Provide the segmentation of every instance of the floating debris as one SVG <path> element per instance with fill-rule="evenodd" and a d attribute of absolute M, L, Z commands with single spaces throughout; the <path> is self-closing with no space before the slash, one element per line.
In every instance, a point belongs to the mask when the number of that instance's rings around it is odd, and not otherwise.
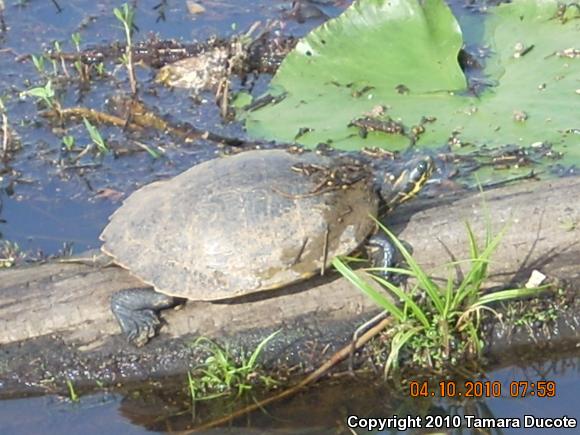
<path fill-rule="evenodd" d="M 365 117 L 355 119 L 348 124 L 349 127 L 355 127 L 359 128 L 359 133 L 362 138 L 366 138 L 369 131 L 372 132 L 381 132 L 389 134 L 405 135 L 405 126 L 400 122 L 394 120 L 388 116 L 383 119 L 374 118 L 374 117 L 365 116 Z"/>
<path fill-rule="evenodd" d="M 188 12 L 193 15 L 198 15 L 204 13 L 206 8 L 199 3 L 189 0 L 187 0 L 186 4 L 187 6 Z"/>
<path fill-rule="evenodd" d="M 580 49 L 571 48 L 567 48 L 567 49 L 561 51 L 555 52 L 556 56 L 560 57 L 573 58 L 580 58 Z"/>
<path fill-rule="evenodd" d="M 519 110 L 514 110 L 513 113 L 513 117 L 514 121 L 519 122 L 523 122 L 527 121 L 528 117 L 528 115 L 525 111 Z"/>
<path fill-rule="evenodd" d="M 519 58 L 524 56 L 530 52 L 534 47 L 534 45 L 533 44 L 528 46 L 521 42 L 519 42 L 515 44 L 513 57 L 515 58 Z"/>

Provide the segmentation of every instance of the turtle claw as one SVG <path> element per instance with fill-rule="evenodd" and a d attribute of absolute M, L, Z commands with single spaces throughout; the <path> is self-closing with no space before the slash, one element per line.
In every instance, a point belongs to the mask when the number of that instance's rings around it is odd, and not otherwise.
<path fill-rule="evenodd" d="M 131 289 L 119 291 L 112 296 L 111 301 L 111 309 L 117 320 L 128 342 L 138 347 L 142 347 L 152 338 L 156 335 L 161 323 L 161 322 L 155 310 L 170 307 L 176 303 L 173 298 L 154 291 L 153 289 L 147 288 L 142 289 Z"/>
<path fill-rule="evenodd" d="M 131 315 L 131 320 L 127 324 L 131 326 L 125 328 L 121 326 L 127 338 L 128 342 L 133 344 L 138 347 L 144 346 L 149 340 L 155 336 L 161 323 L 154 311 L 146 309 L 139 311 L 134 311 Z"/>

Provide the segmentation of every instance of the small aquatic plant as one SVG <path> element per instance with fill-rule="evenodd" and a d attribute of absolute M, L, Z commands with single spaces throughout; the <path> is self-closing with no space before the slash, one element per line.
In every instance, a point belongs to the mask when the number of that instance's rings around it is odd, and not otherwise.
<path fill-rule="evenodd" d="M 69 394 L 69 399 L 73 402 L 79 402 L 80 400 L 78 395 L 71 380 L 67 378 L 66 381 L 67 387 Z"/>
<path fill-rule="evenodd" d="M 74 46 L 76 51 L 78 52 L 82 51 L 80 49 L 81 39 L 82 41 L 81 34 L 78 32 L 76 32 L 71 35 L 71 40 Z"/>
<path fill-rule="evenodd" d="M 90 123 L 86 118 L 83 118 L 83 121 L 87 130 L 92 141 L 97 147 L 100 153 L 107 153 L 109 150 L 109 148 L 102 136 L 97 128 Z"/>
<path fill-rule="evenodd" d="M 86 83 L 90 81 L 90 66 L 84 63 L 79 59 L 76 59 L 73 64 L 76 70 L 81 81 Z"/>
<path fill-rule="evenodd" d="M 61 67 L 64 74 L 68 79 L 69 75 L 64 58 L 62 55 L 62 49 L 59 41 L 54 41 L 53 44 L 54 54 L 57 55 L 60 60 Z M 51 60 L 53 68 L 53 76 L 57 76 L 59 72 L 58 69 L 58 64 L 56 59 L 55 58 L 51 58 Z"/>
<path fill-rule="evenodd" d="M 39 101 L 43 103 L 47 108 L 54 110 L 58 112 L 60 108 L 60 105 L 56 98 L 56 95 L 52 86 L 51 80 L 48 80 L 44 86 L 32 88 L 26 91 L 22 92 L 22 95 L 35 97 Z"/>
<path fill-rule="evenodd" d="M 70 135 L 66 135 L 62 137 L 62 142 L 65 147 L 67 151 L 71 151 L 74 148 L 75 144 L 75 137 Z"/>
<path fill-rule="evenodd" d="M 135 10 L 126 3 L 119 8 L 114 8 L 113 12 L 116 18 L 122 23 L 126 39 L 126 45 L 125 52 L 121 59 L 122 63 L 125 64 L 127 69 L 132 93 L 134 96 L 137 92 L 137 87 L 132 57 L 132 34 L 135 27 L 134 20 Z"/>
<path fill-rule="evenodd" d="M 8 158 L 9 145 L 11 141 L 11 135 L 9 125 L 8 117 L 6 108 L 2 97 L 0 97 L 0 129 L 1 133 L 0 148 L 0 158 L 3 160 L 9 159 Z"/>
<path fill-rule="evenodd" d="M 39 56 L 32 54 L 31 55 L 31 59 L 38 73 L 42 75 L 45 71 L 45 59 L 44 55 L 39 55 Z"/>
<path fill-rule="evenodd" d="M 8 268 L 14 266 L 18 260 L 22 258 L 24 255 L 21 249 L 17 243 L 4 240 L 0 240 L 0 269 L 4 268 Z"/>
<path fill-rule="evenodd" d="M 239 396 L 250 391 L 257 385 L 270 386 L 276 383 L 273 378 L 260 373 L 258 359 L 266 344 L 281 331 L 276 331 L 261 341 L 250 355 L 243 352 L 236 358 L 228 347 L 223 347 L 205 337 L 199 337 L 192 346 L 208 354 L 203 364 L 192 369 L 188 374 L 188 388 L 193 401 L 207 400 L 235 393 Z"/>
<path fill-rule="evenodd" d="M 94 65 L 96 70 L 97 74 L 102 77 L 105 75 L 105 67 L 103 63 L 101 62 Z"/>
<path fill-rule="evenodd" d="M 428 367 L 440 371 L 457 365 L 467 357 L 479 355 L 484 345 L 480 329 L 481 311 L 485 310 L 495 313 L 488 305 L 497 302 L 536 295 L 548 287 L 532 288 L 515 288 L 486 294 L 484 288 L 492 255 L 502 239 L 504 230 L 493 237 L 488 221 L 484 244 L 480 247 L 470 226 L 466 223 L 470 254 L 469 259 L 446 264 L 450 271 L 447 282 L 441 286 L 425 272 L 407 249 L 392 232 L 379 223 L 382 230 L 387 234 L 406 262 L 408 268 L 366 269 L 372 272 L 380 271 L 399 274 L 415 280 L 410 292 L 381 276 L 373 274 L 362 275 L 350 268 L 343 259 L 337 258 L 333 261 L 334 267 L 346 278 L 389 314 L 395 320 L 395 325 L 390 331 L 390 349 L 385 362 L 385 377 L 397 366 L 402 352 L 408 349 L 408 355 L 415 366 Z M 454 279 L 451 269 L 465 263 L 469 264 L 469 271 L 460 279 Z M 377 284 L 394 298 L 377 289 Z"/>

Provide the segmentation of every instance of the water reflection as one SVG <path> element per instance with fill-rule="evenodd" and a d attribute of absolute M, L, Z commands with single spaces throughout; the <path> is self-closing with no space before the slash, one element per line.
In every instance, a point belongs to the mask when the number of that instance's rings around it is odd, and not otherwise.
<path fill-rule="evenodd" d="M 325 382 L 291 399 L 269 407 L 262 413 L 254 413 L 231 423 L 229 433 L 261 434 L 265 433 L 286 434 L 352 433 L 347 425 L 348 417 L 367 418 L 387 418 L 396 415 L 400 419 L 421 417 L 422 429 L 409 429 L 406 433 L 513 433 L 522 429 L 506 428 L 465 428 L 468 415 L 474 422 L 476 418 L 511 419 L 531 415 L 538 418 L 553 418 L 565 416 L 580 419 L 580 413 L 577 400 L 578 384 L 580 380 L 580 354 L 554 359 L 549 359 L 522 367 L 510 366 L 490 372 L 485 380 L 501 382 L 502 386 L 502 398 L 467 399 L 463 398 L 445 399 L 434 397 L 413 398 L 371 378 L 340 376 Z M 52 396 L 5 401 L 0 406 L 0 433 L 21 434 L 41 434 L 82 433 L 86 435 L 126 433 L 130 434 L 161 433 L 188 429 L 199 423 L 222 415 L 243 404 L 226 401 L 210 403 L 200 402 L 193 411 L 187 394 L 185 376 L 175 379 L 135 386 L 122 394 L 99 394 L 83 397 L 77 404 Z M 510 398 L 509 385 L 515 381 L 539 382 L 544 380 L 555 381 L 557 388 L 555 398 L 542 398 L 534 396 Z M 429 418 L 434 425 L 454 425 L 460 418 L 462 427 L 452 429 L 440 428 L 428 429 L 424 427 Z M 547 429 L 526 428 L 530 433 L 547 433 Z M 204 433 L 225 433 L 221 427 Z M 378 433 L 396 433 L 397 429 L 392 428 Z M 367 433 L 358 427 L 355 433 Z"/>

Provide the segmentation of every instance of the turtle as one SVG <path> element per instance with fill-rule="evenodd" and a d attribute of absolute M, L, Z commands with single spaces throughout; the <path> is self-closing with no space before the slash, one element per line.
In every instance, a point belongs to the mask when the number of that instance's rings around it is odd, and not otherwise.
<path fill-rule="evenodd" d="M 381 203 L 390 209 L 414 196 L 434 170 L 431 158 L 422 158 L 412 168 L 403 170 L 394 183 L 385 181 L 385 174 L 377 174 L 369 166 L 351 158 L 324 155 L 314 152 L 293 153 L 283 149 L 246 151 L 201 163 L 168 180 L 153 182 L 132 193 L 112 215 L 101 235 L 102 251 L 116 263 L 144 282 L 147 287 L 120 290 L 111 296 L 111 309 L 128 341 L 142 347 L 156 334 L 160 326 L 159 311 L 180 304 L 185 300 L 210 301 L 229 299 L 257 292 L 276 289 L 309 278 L 328 267 L 334 257 L 351 253 L 366 243 L 377 266 L 391 266 L 394 251 L 385 235 L 376 231 L 376 221 Z"/>

